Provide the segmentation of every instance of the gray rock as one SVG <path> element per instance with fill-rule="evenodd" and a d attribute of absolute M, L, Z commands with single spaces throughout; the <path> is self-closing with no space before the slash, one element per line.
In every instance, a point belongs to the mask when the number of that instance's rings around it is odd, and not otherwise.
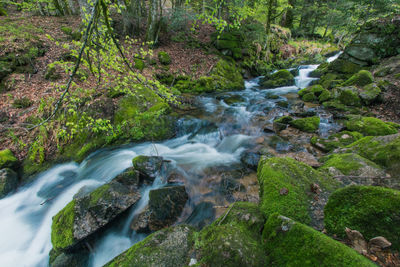
<path fill-rule="evenodd" d="M 13 170 L 6 168 L 0 170 L 0 198 L 2 198 L 6 196 L 9 193 L 13 191 L 17 188 L 18 184 L 18 176 Z"/>

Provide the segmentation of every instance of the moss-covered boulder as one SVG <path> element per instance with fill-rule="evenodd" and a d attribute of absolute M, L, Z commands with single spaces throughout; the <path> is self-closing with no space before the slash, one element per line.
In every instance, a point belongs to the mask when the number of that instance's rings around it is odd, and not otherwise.
<path fill-rule="evenodd" d="M 13 191 L 17 188 L 18 184 L 18 175 L 12 170 L 8 168 L 4 168 L 6 169 L 0 169 L 0 199 L 4 197 L 9 193 Z"/>
<path fill-rule="evenodd" d="M 353 152 L 358 154 L 386 168 L 390 171 L 392 175 L 398 176 L 400 168 L 400 134 L 395 134 L 397 135 L 392 135 L 376 137 L 371 136 L 365 137 L 346 147 L 343 151 L 349 152 Z"/>
<path fill-rule="evenodd" d="M 311 86 L 301 90 L 298 93 L 302 100 L 306 102 L 314 102 L 321 103 L 331 99 L 331 95 L 330 91 L 326 89 L 322 86 L 318 84 L 318 85 Z"/>
<path fill-rule="evenodd" d="M 19 164 L 18 160 L 11 151 L 12 150 L 6 149 L 0 151 L 0 169 L 7 168 L 13 169 L 17 168 Z"/>
<path fill-rule="evenodd" d="M 376 164 L 368 159 L 364 158 L 357 154 L 351 153 L 347 153 L 343 154 L 335 154 L 324 157 L 321 161 L 325 163 L 321 166 L 320 170 L 332 171 L 329 169 L 333 168 L 338 171 L 344 175 L 354 176 L 369 177 L 385 177 L 385 172 Z"/>
<path fill-rule="evenodd" d="M 356 131 L 361 133 L 366 136 L 378 136 L 389 135 L 398 133 L 398 129 L 391 124 L 383 121 L 379 119 L 372 117 L 349 116 L 349 120 L 345 124 L 347 129 L 351 131 Z"/>
<path fill-rule="evenodd" d="M 274 88 L 286 86 L 290 86 L 294 85 L 295 81 L 294 77 L 291 73 L 291 72 L 285 69 L 282 69 L 270 75 L 265 76 L 262 80 L 260 84 L 262 87 L 269 88 Z"/>
<path fill-rule="evenodd" d="M 374 82 L 374 79 L 371 73 L 372 72 L 370 72 L 366 70 L 362 70 L 355 74 L 343 83 L 343 86 L 357 86 L 361 87 L 365 86 Z"/>
<path fill-rule="evenodd" d="M 359 92 L 359 96 L 364 104 L 366 105 L 370 105 L 382 99 L 380 97 L 381 95 L 381 91 L 380 87 L 376 84 L 374 82 L 363 87 Z"/>
<path fill-rule="evenodd" d="M 253 203 L 233 203 L 230 209 L 215 222 L 211 225 L 205 228 L 196 235 L 195 247 L 199 266 L 266 266 L 266 259 L 265 252 L 262 247 L 261 240 L 261 231 L 265 220 L 257 205 Z"/>
<path fill-rule="evenodd" d="M 278 118 L 274 120 L 273 124 L 273 128 L 275 132 L 278 132 L 283 130 L 287 128 L 288 124 L 292 121 L 293 121 L 293 118 L 290 116 L 285 116 Z"/>
<path fill-rule="evenodd" d="M 160 51 L 158 54 L 158 58 L 159 62 L 163 65 L 167 65 L 171 64 L 171 59 L 170 55 L 166 52 L 164 51 Z"/>
<path fill-rule="evenodd" d="M 317 131 L 319 127 L 320 122 L 320 118 L 316 116 L 312 117 L 304 118 L 294 120 L 288 123 L 293 127 L 296 128 L 302 131 L 312 133 Z"/>
<path fill-rule="evenodd" d="M 386 238 L 391 242 L 393 249 L 400 250 L 400 218 L 400 191 L 381 187 L 363 186 L 351 186 L 335 191 L 330 197 L 325 209 L 325 225 L 329 234 L 334 234 L 341 238 L 345 238 L 345 228 L 355 229 L 362 233 L 364 237 L 368 240 L 377 236 L 382 236 Z"/>
<path fill-rule="evenodd" d="M 269 218 L 265 225 L 263 232 L 263 239 L 268 262 L 266 266 L 352 266 L 356 267 L 361 266 L 376 266 L 375 264 L 356 252 L 356 251 L 305 225 L 294 221 L 286 217 L 276 214 L 272 214 Z"/>
<path fill-rule="evenodd" d="M 194 240 L 193 236 L 194 232 L 191 227 L 185 225 L 181 225 L 172 228 L 168 228 L 154 233 L 142 241 L 136 244 L 126 251 L 105 265 L 105 267 L 128 267 L 135 266 L 139 267 L 158 266 L 168 267 L 187 266 L 191 260 L 190 253 L 194 245 Z"/>
<path fill-rule="evenodd" d="M 115 178 L 110 182 L 100 187 L 88 194 L 77 198 L 73 200 L 53 218 L 51 237 L 53 248 L 58 251 L 66 250 L 75 246 L 80 241 L 88 237 L 106 225 L 137 202 L 140 198 L 140 193 L 138 187 L 138 174 L 130 169 Z"/>
<path fill-rule="evenodd" d="M 341 87 L 335 88 L 332 92 L 333 97 L 338 101 L 343 104 L 347 106 L 361 107 L 361 100 L 358 94 L 358 88 L 354 86 L 349 86 L 347 87 Z"/>
<path fill-rule="evenodd" d="M 302 223 L 309 224 L 312 222 L 312 217 L 311 204 L 314 194 L 311 190 L 311 185 L 317 184 L 323 192 L 330 192 L 334 190 L 338 183 L 329 176 L 324 175 L 305 164 L 297 161 L 291 158 L 271 158 L 260 160 L 257 172 L 258 179 L 260 186 L 260 208 L 266 217 L 275 212 L 291 217 Z"/>
<path fill-rule="evenodd" d="M 363 136 L 361 133 L 357 132 L 344 131 L 329 136 L 327 139 L 315 136 L 311 138 L 311 144 L 317 148 L 320 149 L 325 152 L 330 152 L 335 149 L 340 147 L 344 147 L 362 138 Z"/>
<path fill-rule="evenodd" d="M 214 89 L 216 91 L 240 90 L 244 89 L 244 81 L 239 68 L 238 68 L 234 62 L 229 62 L 225 60 L 220 60 L 216 65 L 211 72 L 212 83 L 210 84 Z"/>

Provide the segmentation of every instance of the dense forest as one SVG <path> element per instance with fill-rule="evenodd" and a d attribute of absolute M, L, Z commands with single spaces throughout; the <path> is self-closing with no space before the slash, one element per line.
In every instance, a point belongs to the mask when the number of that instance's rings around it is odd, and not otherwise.
<path fill-rule="evenodd" d="M 292 266 L 400 266 L 400 0 L 250 0 L 0 0 L 0 219 L 0 266 Z"/>

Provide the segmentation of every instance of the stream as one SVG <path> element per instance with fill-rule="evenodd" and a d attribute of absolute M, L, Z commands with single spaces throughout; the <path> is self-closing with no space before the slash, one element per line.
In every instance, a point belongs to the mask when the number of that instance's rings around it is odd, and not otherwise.
<path fill-rule="evenodd" d="M 297 91 L 308 86 L 316 78 L 309 78 L 308 74 L 319 66 L 317 65 L 299 66 L 299 73 L 295 80 L 297 85 L 270 89 L 259 88 L 260 77 L 245 82 L 245 90 L 200 96 L 197 99 L 198 110 L 189 115 L 183 116 L 178 122 L 178 135 L 174 138 L 163 142 L 134 144 L 114 149 L 102 149 L 92 154 L 79 164 L 73 162 L 57 165 L 38 175 L 34 182 L 21 188 L 15 193 L 0 201 L 0 266 L 48 266 L 48 256 L 51 249 L 51 231 L 52 217 L 68 204 L 82 187 L 94 189 L 109 181 L 132 165 L 132 159 L 139 155 L 158 155 L 171 162 L 174 169 L 182 178 L 190 198 L 178 222 L 185 222 L 199 203 L 210 202 L 217 206 L 225 206 L 234 201 L 232 197 L 228 198 L 218 190 L 214 190 L 211 177 L 219 177 L 222 168 L 228 170 L 244 168 L 241 159 L 244 152 L 254 149 L 259 139 L 270 140 L 277 137 L 276 134 L 264 132 L 265 123 L 272 123 L 275 117 L 285 115 L 291 107 L 302 101 L 297 98 Z M 146 207 L 150 190 L 161 187 L 167 182 L 161 177 L 157 177 L 153 184 L 142 189 L 142 198 L 128 213 L 125 220 L 106 230 L 95 243 L 90 258 L 89 267 L 100 267 L 145 237 L 147 235 L 134 233 L 130 228 L 131 220 Z M 319 131 L 320 136 L 327 136 L 337 128 L 330 115 L 319 108 L 315 108 L 315 112 L 322 118 Z M 278 154 L 292 151 L 295 145 L 280 140 L 274 147 Z M 279 107 L 278 102 L 287 101 L 290 108 Z M 337 55 L 328 59 L 329 63 L 339 56 Z M 236 99 L 228 102 L 227 99 Z"/>

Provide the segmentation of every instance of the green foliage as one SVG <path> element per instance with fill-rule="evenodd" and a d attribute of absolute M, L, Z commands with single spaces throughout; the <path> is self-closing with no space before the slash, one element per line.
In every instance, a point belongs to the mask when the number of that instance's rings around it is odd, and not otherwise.
<path fill-rule="evenodd" d="M 394 249 L 399 251 L 400 247 L 400 237 L 398 234 L 400 230 L 400 191 L 381 187 L 363 186 L 351 186 L 337 190 L 331 195 L 327 204 L 324 209 L 325 219 L 325 225 L 329 234 L 335 234 L 341 238 L 345 238 L 345 228 L 347 227 L 361 232 L 367 240 L 378 236 L 382 236 L 386 238 L 391 242 Z"/>
<path fill-rule="evenodd" d="M 0 169 L 9 168 L 13 169 L 14 168 L 18 165 L 18 161 L 16 157 L 14 155 L 9 149 L 5 149 L 0 151 Z"/>
<path fill-rule="evenodd" d="M 303 224 L 299 223 L 275 213 L 270 216 L 264 227 L 263 234 L 263 239 L 268 261 L 267 265 L 278 266 L 352 266 L 356 267 L 361 266 L 375 266 L 375 264 L 345 245 Z"/>
<path fill-rule="evenodd" d="M 260 187 L 260 208 L 263 213 L 267 217 L 276 212 L 294 219 L 300 222 L 307 224 L 311 223 L 310 210 L 310 202 L 313 196 L 311 192 L 310 185 L 315 183 L 318 184 L 323 191 L 331 191 L 337 186 L 337 182 L 328 176 L 323 175 L 309 166 L 290 158 L 271 158 L 267 159 L 262 159 L 259 163 L 257 174 Z M 280 194 L 280 190 L 284 188 L 288 189 L 288 194 Z"/>

